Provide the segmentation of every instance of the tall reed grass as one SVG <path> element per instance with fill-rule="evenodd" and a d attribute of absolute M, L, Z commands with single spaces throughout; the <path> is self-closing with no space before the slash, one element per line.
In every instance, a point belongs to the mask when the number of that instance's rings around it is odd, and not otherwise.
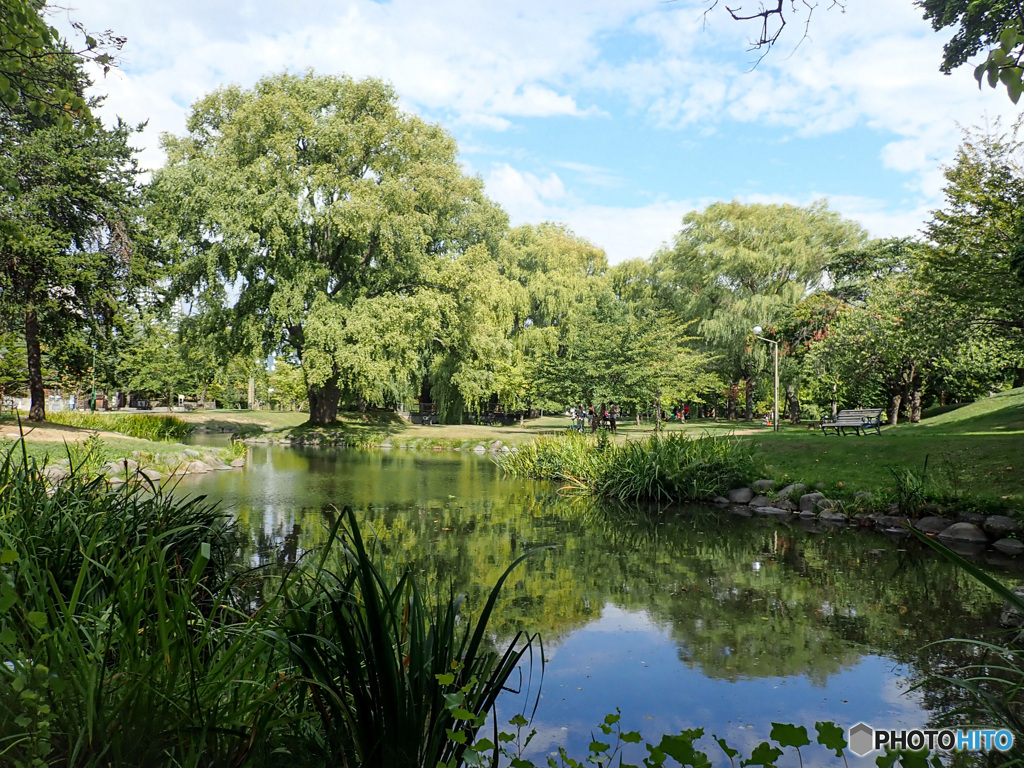
<path fill-rule="evenodd" d="M 16 768 L 124 768 L 140 766 L 233 767 L 352 765 L 430 766 L 460 760 L 468 739 L 458 736 L 463 711 L 475 717 L 486 713 L 517 666 L 532 650 L 537 638 L 519 634 L 501 651 L 487 629 L 506 571 L 472 621 L 463 614 L 461 600 L 450 594 L 427 599 L 407 571 L 386 567 L 363 542 L 354 513 L 345 511 L 322 551 L 287 572 L 237 572 L 235 531 L 223 513 L 201 499 L 177 501 L 155 487 L 109 491 L 101 481 L 74 474 L 53 489 L 28 454 L 10 451 L 0 459 L 0 765 Z"/>
<path fill-rule="evenodd" d="M 451 737 L 464 723 L 488 713 L 511 675 L 539 642 L 539 637 L 519 632 L 501 651 L 493 647 L 487 629 L 500 589 L 513 569 L 530 555 L 524 555 L 510 565 L 495 584 L 474 622 L 461 615 L 461 599 L 450 593 L 427 600 L 408 571 L 393 571 L 367 551 L 352 510 L 346 510 L 331 533 L 340 567 L 327 567 L 329 548 L 314 567 L 285 582 L 279 632 L 288 649 L 324 740 L 324 746 L 333 764 L 391 767 L 458 765 L 468 742 Z M 459 697 L 457 708 L 451 706 L 452 695 Z"/>
<path fill-rule="evenodd" d="M 133 437 L 152 440 L 181 440 L 192 432 L 193 426 L 178 417 L 149 414 L 101 414 L 72 411 L 60 411 L 47 414 L 47 419 L 52 423 L 81 428 L 118 432 Z"/>
<path fill-rule="evenodd" d="M 644 440 L 617 444 L 587 436 L 571 435 L 539 439 L 497 459 L 503 470 L 512 475 L 566 481 L 568 486 L 625 502 L 677 502 L 704 501 L 752 479 L 757 474 L 752 446 L 743 441 L 722 437 L 706 437 L 690 439 L 679 432 L 653 436 Z"/>

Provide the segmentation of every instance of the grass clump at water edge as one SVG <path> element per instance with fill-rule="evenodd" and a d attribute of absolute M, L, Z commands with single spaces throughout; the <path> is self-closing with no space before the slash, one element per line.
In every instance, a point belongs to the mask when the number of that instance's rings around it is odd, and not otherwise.
<path fill-rule="evenodd" d="M 117 432 L 133 437 L 151 440 L 180 440 L 193 432 L 193 425 L 173 416 L 165 416 L 150 414 L 101 414 L 72 411 L 59 411 L 47 415 L 47 420 L 54 424 L 96 430 Z"/>
<path fill-rule="evenodd" d="M 704 501 L 751 480 L 757 474 L 752 446 L 746 441 L 723 437 L 703 437 L 691 439 L 680 433 L 653 435 L 645 440 L 616 444 L 600 433 L 595 437 L 571 434 L 563 436 L 539 439 L 497 459 L 499 466 L 510 475 L 565 481 L 573 488 L 627 502 L 653 501 L 672 502 Z"/>

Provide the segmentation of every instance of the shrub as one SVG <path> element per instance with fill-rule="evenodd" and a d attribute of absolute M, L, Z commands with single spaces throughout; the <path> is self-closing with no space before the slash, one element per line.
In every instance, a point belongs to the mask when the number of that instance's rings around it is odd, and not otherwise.
<path fill-rule="evenodd" d="M 152 414 L 101 414 L 70 411 L 61 411 L 48 414 L 47 419 L 52 423 L 81 428 L 118 432 L 133 437 L 152 440 L 181 440 L 192 432 L 193 426 L 175 416 L 163 416 Z"/>

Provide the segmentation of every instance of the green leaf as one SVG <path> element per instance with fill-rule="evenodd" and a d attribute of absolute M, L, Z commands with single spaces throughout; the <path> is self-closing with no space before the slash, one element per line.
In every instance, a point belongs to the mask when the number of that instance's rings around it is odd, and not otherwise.
<path fill-rule="evenodd" d="M 731 760 L 740 754 L 737 750 L 729 747 L 725 739 L 713 735 L 713 738 L 718 744 L 723 751 Z"/>
<path fill-rule="evenodd" d="M 770 734 L 770 738 L 777 742 L 781 747 L 795 747 L 797 748 L 811 744 L 805 726 L 796 726 L 792 724 L 776 723 L 773 722 Z"/>
<path fill-rule="evenodd" d="M 640 733 L 636 731 L 628 731 L 620 734 L 620 740 L 624 743 L 629 743 L 633 744 L 642 742 L 642 737 Z"/>
<path fill-rule="evenodd" d="M 435 676 L 438 682 L 442 685 L 450 685 L 454 683 L 455 679 L 455 675 L 452 673 L 442 673 Z"/>
<path fill-rule="evenodd" d="M 18 552 L 14 550 L 3 550 L 0 554 L 0 565 L 10 564 L 16 562 L 19 558 Z"/>
<path fill-rule="evenodd" d="M 597 754 L 605 752 L 610 748 L 610 744 L 608 744 L 594 740 L 589 744 L 589 752 L 593 754 Z"/>
<path fill-rule="evenodd" d="M 741 766 L 762 766 L 762 768 L 773 768 L 778 758 L 783 755 L 783 751 L 777 748 L 772 746 L 767 742 L 762 742 L 758 747 L 754 749 L 749 759 L 745 761 L 741 762 Z"/>
<path fill-rule="evenodd" d="M 845 738 L 845 733 L 843 729 L 830 721 L 820 721 L 815 724 L 817 735 L 817 743 L 835 752 L 836 757 L 841 757 L 848 744 Z"/>
<path fill-rule="evenodd" d="M 4 627 L 0 632 L 0 645 L 5 645 L 10 646 L 15 642 L 16 636 L 13 630 L 9 627 Z"/>
<path fill-rule="evenodd" d="M 712 768 L 712 764 L 705 754 L 694 748 L 692 736 L 688 735 L 693 732 L 683 732 L 678 735 L 664 735 L 657 749 L 683 765 L 690 766 L 694 768 Z"/>
<path fill-rule="evenodd" d="M 47 617 L 45 613 L 38 611 L 31 611 L 26 614 L 26 620 L 33 626 L 38 629 L 41 629 L 47 625 Z"/>
<path fill-rule="evenodd" d="M 890 750 L 887 747 L 885 754 L 881 755 L 877 757 L 875 763 L 878 768 L 892 768 L 899 757 L 899 752 Z"/>

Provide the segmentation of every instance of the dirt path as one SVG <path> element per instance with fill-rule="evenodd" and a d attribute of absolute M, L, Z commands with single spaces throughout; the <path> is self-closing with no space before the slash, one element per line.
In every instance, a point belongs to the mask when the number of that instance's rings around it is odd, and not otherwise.
<path fill-rule="evenodd" d="M 21 430 L 26 440 L 30 442 L 78 442 L 86 439 L 92 435 L 97 435 L 103 438 L 111 439 L 133 439 L 120 433 L 105 431 L 100 431 L 54 424 L 46 422 L 39 424 L 22 422 Z M 16 440 L 20 436 L 18 423 L 6 423 L 0 424 L 0 437 L 7 439 Z"/>

